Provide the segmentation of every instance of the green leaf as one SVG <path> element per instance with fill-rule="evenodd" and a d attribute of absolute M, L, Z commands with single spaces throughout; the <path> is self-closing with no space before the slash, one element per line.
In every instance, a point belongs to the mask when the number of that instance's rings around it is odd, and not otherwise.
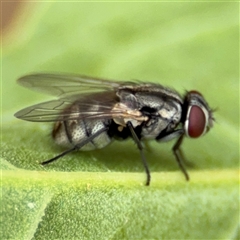
<path fill-rule="evenodd" d="M 1 146 L 2 198 L 1 239 L 239 239 L 239 82 L 238 78 L 239 64 L 239 7 L 238 3 L 207 2 L 39 2 L 25 4 L 19 17 L 9 33 L 3 36 L 2 65 L 2 107 Z M 137 79 L 147 82 L 155 82 L 174 88 L 183 94 L 185 90 L 196 89 L 204 95 L 212 108 L 218 109 L 213 113 L 216 120 L 214 127 L 205 137 L 196 140 L 186 139 L 182 145 L 186 157 L 194 166 L 188 169 L 191 180 L 186 182 L 175 161 L 171 149 L 173 143 L 163 143 L 149 142 L 145 152 L 152 175 L 152 181 L 150 187 L 143 186 L 146 178 L 137 148 L 131 141 L 115 142 L 102 150 L 73 153 L 56 162 L 43 167 L 39 163 L 58 154 L 63 150 L 54 144 L 50 136 L 52 125 L 47 123 L 33 123 L 21 121 L 13 117 L 14 113 L 22 108 L 51 98 L 17 86 L 16 79 L 24 74 L 47 71 L 54 72 L 69 72 L 113 79 Z"/>

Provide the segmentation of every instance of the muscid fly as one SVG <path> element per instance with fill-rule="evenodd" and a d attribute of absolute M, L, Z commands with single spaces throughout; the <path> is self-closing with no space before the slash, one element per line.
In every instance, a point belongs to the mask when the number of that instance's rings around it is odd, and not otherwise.
<path fill-rule="evenodd" d="M 57 144 L 67 147 L 68 149 L 60 154 L 42 163 L 44 165 L 54 161 L 73 151 L 79 150 L 86 151 L 103 148 L 112 142 L 114 139 L 121 140 L 131 137 L 138 147 L 147 177 L 146 185 L 149 185 L 151 177 L 147 162 L 143 152 L 143 146 L 142 141 L 154 139 L 159 142 L 172 140 L 174 138 L 178 138 L 172 149 L 178 164 L 186 179 L 189 180 L 189 176 L 183 165 L 183 157 L 180 147 L 184 137 L 196 138 L 204 135 L 213 125 L 213 118 L 212 111 L 203 97 L 198 91 L 188 91 L 183 98 L 174 90 L 158 84 L 150 83 L 112 81 L 76 75 L 48 74 L 33 74 L 22 77 L 18 81 L 19 84 L 30 89 L 57 96 L 57 100 L 48 101 L 28 107 L 16 113 L 15 116 L 21 119 L 34 122 L 55 122 L 53 127 L 52 136 Z"/>

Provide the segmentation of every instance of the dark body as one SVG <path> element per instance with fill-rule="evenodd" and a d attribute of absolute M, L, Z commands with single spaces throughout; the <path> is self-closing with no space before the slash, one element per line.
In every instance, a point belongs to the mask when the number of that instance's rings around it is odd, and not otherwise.
<path fill-rule="evenodd" d="M 130 122 L 139 140 L 150 139 L 163 140 L 167 139 L 169 134 L 172 134 L 172 130 L 175 129 L 180 122 L 182 110 L 182 101 L 180 97 L 177 93 L 173 94 L 169 94 L 168 90 L 158 85 L 151 85 L 143 84 L 133 88 L 126 88 L 118 89 L 116 93 L 108 92 L 94 93 L 93 96 L 87 95 L 76 101 L 64 111 L 72 113 L 74 112 L 79 113 L 79 117 L 73 120 L 68 120 L 56 122 L 53 132 L 53 136 L 57 144 L 65 146 L 78 144 L 82 141 L 97 133 L 102 129 L 108 129 L 102 133 L 81 148 L 81 150 L 92 150 L 102 148 L 109 144 L 113 138 L 120 140 L 125 139 L 132 136 L 131 132 L 127 126 L 127 122 Z M 104 116 L 106 105 L 111 109 L 111 118 Z M 85 113 L 98 113 L 95 119 L 84 116 Z M 88 106 L 84 105 L 82 109 L 82 102 L 88 102 Z M 103 112 L 102 118 L 98 114 Z"/>
<path fill-rule="evenodd" d="M 50 163 L 72 151 L 79 150 L 85 151 L 103 148 L 116 139 L 121 140 L 132 137 L 141 153 L 141 157 L 147 174 L 147 180 L 146 185 L 150 185 L 150 174 L 143 151 L 142 140 L 149 140 L 154 139 L 158 141 L 168 141 L 174 138 L 178 138 L 173 148 L 176 159 L 187 180 L 189 179 L 188 175 L 182 163 L 180 147 L 184 136 L 195 138 L 204 135 L 212 126 L 213 121 L 212 112 L 202 95 L 196 91 L 187 92 L 183 98 L 174 90 L 155 83 L 146 84 L 139 82 L 122 82 L 105 80 L 76 75 L 38 74 L 24 76 L 19 79 L 19 83 L 24 86 L 35 90 L 59 96 L 57 100 L 42 103 L 28 107 L 16 113 L 15 116 L 22 119 L 30 121 L 45 122 L 50 121 L 55 122 L 52 135 L 57 144 L 68 147 L 69 149 L 55 157 L 42 163 L 45 164 Z"/>

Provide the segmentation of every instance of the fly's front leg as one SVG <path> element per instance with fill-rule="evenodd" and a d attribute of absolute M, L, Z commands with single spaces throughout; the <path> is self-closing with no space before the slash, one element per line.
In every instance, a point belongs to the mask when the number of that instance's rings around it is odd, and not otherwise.
<path fill-rule="evenodd" d="M 157 140 L 157 141 L 161 142 L 160 141 L 166 142 L 164 141 L 169 141 L 175 138 L 179 138 L 178 139 L 174 145 L 172 149 L 173 152 L 175 156 L 175 158 L 179 166 L 179 167 L 183 173 L 187 181 L 189 180 L 189 176 L 183 164 L 184 158 L 180 147 L 182 143 L 184 136 L 184 130 L 182 129 L 178 129 L 174 131 L 167 134 L 163 134 L 163 135 L 158 137 Z"/>
<path fill-rule="evenodd" d="M 178 139 L 176 143 L 174 145 L 172 149 L 175 156 L 177 162 L 187 181 L 189 181 L 189 176 L 183 164 L 183 155 L 180 147 L 183 141 L 184 135 L 181 135 Z"/>

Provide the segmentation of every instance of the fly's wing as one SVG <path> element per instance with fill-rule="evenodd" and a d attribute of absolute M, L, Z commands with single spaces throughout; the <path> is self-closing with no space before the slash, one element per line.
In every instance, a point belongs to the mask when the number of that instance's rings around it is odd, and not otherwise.
<path fill-rule="evenodd" d="M 88 119 L 121 117 L 122 116 L 130 118 L 134 118 L 137 114 L 132 114 L 128 111 L 127 107 L 120 105 L 116 93 L 120 87 L 131 87 L 136 86 L 137 82 L 120 82 L 87 77 L 79 75 L 46 74 L 33 74 L 22 77 L 18 80 L 18 84 L 36 91 L 58 96 L 59 99 L 41 103 L 31 106 L 21 110 L 15 114 L 15 117 L 28 121 L 39 122 L 46 122 L 70 120 L 83 118 Z"/>
<path fill-rule="evenodd" d="M 72 96 L 68 98 L 61 98 L 59 99 L 41 103 L 28 107 L 19 111 L 20 112 L 15 113 L 15 117 L 28 121 L 37 122 L 47 122 L 62 121 L 78 119 L 124 119 L 124 118 L 128 119 L 143 120 L 141 117 L 141 111 L 133 110 L 120 103 L 116 97 L 116 93 L 112 91 L 105 91 L 105 92 L 86 94 L 80 97 L 77 95 Z"/>
<path fill-rule="evenodd" d="M 79 75 L 55 74 L 41 73 L 39 74 L 33 74 L 24 76 L 18 79 L 18 83 L 23 86 L 32 90 L 60 97 L 62 98 L 67 96 L 74 95 L 91 92 L 97 92 L 109 90 L 115 90 L 120 87 L 123 83 L 120 82 L 107 80 Z M 133 84 L 135 83 L 130 83 Z"/>
<path fill-rule="evenodd" d="M 28 121 L 37 122 L 46 122 L 57 121 L 58 117 L 58 116 L 63 118 L 65 116 L 66 118 L 65 114 L 61 113 L 62 112 L 68 107 L 69 107 L 70 103 L 66 98 L 66 100 L 62 99 L 57 99 L 59 100 L 54 100 L 46 102 L 44 102 L 34 105 L 30 106 L 19 111 L 14 114 L 14 116 L 20 119 Z"/>
<path fill-rule="evenodd" d="M 79 119 L 108 118 L 112 118 L 113 115 L 118 113 L 118 111 L 120 115 L 120 110 L 114 109 L 113 111 L 113 107 L 117 102 L 115 92 L 111 91 L 105 91 L 98 93 L 91 93 L 79 95 L 75 95 L 67 97 L 41 103 L 28 107 L 19 111 L 15 113 L 15 117 L 25 120 L 35 122 L 46 122 L 59 121 Z"/>

